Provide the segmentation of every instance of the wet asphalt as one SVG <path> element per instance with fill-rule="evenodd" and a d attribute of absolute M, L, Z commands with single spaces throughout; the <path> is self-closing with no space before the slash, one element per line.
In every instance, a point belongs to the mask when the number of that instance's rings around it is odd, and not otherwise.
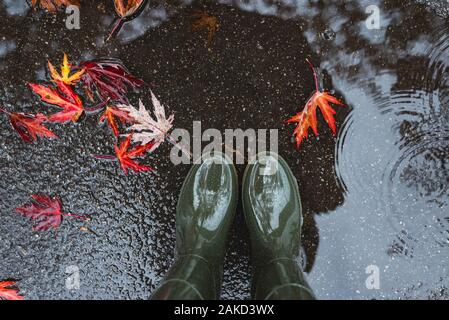
<path fill-rule="evenodd" d="M 25 6 L 4 0 L 0 5 L 0 16 L 4 21 L 0 27 L 1 48 L 0 53 L 0 104 L 9 110 L 34 113 L 50 111 L 27 88 L 26 83 L 45 80 L 47 59 L 57 63 L 66 51 L 73 61 L 107 57 L 119 58 L 133 74 L 152 84 L 152 89 L 166 107 L 166 111 L 175 115 L 174 127 L 192 130 L 193 121 L 201 121 L 203 129 L 215 128 L 221 131 L 230 128 L 279 129 L 279 152 L 290 165 L 298 180 L 304 205 L 303 248 L 299 262 L 307 272 L 313 271 L 318 256 L 321 264 L 332 265 L 332 259 L 318 255 L 321 239 L 318 219 L 323 219 L 344 204 L 347 187 L 336 176 L 336 139 L 321 121 L 319 138 L 312 137 L 296 150 L 291 136 L 293 127 L 284 124 L 285 120 L 296 113 L 314 90 L 314 82 L 304 58 L 309 57 L 318 65 L 323 52 L 316 50 L 305 32 L 310 24 L 306 17 L 288 19 L 242 10 L 235 6 L 207 2 L 190 5 L 151 2 L 138 18 L 125 25 L 118 37 L 107 43 L 103 42 L 115 18 L 111 0 L 83 4 L 81 11 L 81 30 L 65 29 L 62 12 L 55 16 L 30 10 Z M 132 174 L 126 177 L 115 162 L 106 162 L 93 158 L 91 154 L 112 154 L 115 141 L 109 129 L 98 125 L 98 115 L 86 115 L 78 124 L 50 125 L 60 140 L 43 140 L 31 145 L 21 141 L 4 116 L 0 116 L 0 255 L 0 278 L 18 279 L 22 294 L 31 299 L 148 299 L 174 260 L 175 242 L 175 208 L 178 194 L 190 165 L 173 165 L 169 158 L 171 145 L 166 143 L 144 161 L 157 169 L 155 173 Z M 232 230 L 225 265 L 222 299 L 250 299 L 250 262 L 249 241 L 240 204 Z M 86 222 L 66 218 L 57 231 L 33 233 L 30 221 L 13 213 L 16 207 L 27 202 L 33 193 L 60 195 L 66 212 L 92 215 L 92 221 Z M 207 44 L 207 32 L 194 32 L 191 27 L 194 12 L 205 11 L 218 18 L 220 26 L 211 43 Z M 319 297 L 327 298 L 326 292 L 339 290 L 335 287 L 326 288 L 326 280 L 333 277 L 330 272 L 310 275 Z M 80 270 L 81 288 L 74 290 L 66 289 L 67 268 L 74 266 Z M 345 92 L 333 86 L 332 75 L 325 71 L 321 75 L 324 85 L 345 102 Z M 148 89 L 128 95 L 133 105 L 141 98 L 147 106 L 151 106 Z M 348 108 L 338 109 L 336 117 L 338 129 L 342 126 L 354 106 L 350 102 Z M 403 287 L 385 289 L 387 297 L 403 297 Z M 445 9 L 430 4 L 428 16 L 445 15 Z M 344 298 L 359 298 L 361 293 L 345 290 Z M 444 287 L 434 298 L 448 297 Z M 238 169 L 240 179 L 245 166 L 239 165 Z M 338 278 L 340 267 L 336 266 L 333 275 Z M 359 272 L 355 266 L 347 272 Z M 344 247 L 335 252 L 344 254 Z"/>

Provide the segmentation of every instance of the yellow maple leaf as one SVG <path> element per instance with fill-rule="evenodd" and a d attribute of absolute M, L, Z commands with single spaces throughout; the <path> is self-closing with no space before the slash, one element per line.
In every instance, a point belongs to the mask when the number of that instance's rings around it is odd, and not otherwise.
<path fill-rule="evenodd" d="M 64 53 L 63 63 L 61 66 L 61 73 L 59 73 L 49 60 L 48 65 L 53 81 L 60 81 L 68 85 L 72 85 L 79 80 L 86 70 L 82 69 L 71 75 L 70 76 L 71 70 L 71 66 L 68 60 L 68 57 L 66 53 Z"/>

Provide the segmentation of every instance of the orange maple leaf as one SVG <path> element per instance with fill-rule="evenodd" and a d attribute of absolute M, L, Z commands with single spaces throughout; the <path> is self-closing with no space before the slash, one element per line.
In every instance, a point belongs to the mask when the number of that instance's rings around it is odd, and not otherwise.
<path fill-rule="evenodd" d="M 67 85 L 63 82 L 59 81 L 57 83 L 57 88 L 55 89 L 43 85 L 35 84 L 29 84 L 33 92 L 34 92 L 40 96 L 42 101 L 59 107 L 63 109 L 63 110 L 52 115 L 47 119 L 52 122 L 64 123 L 70 121 L 76 122 L 82 114 L 84 112 L 84 108 L 81 100 L 77 94 Z"/>
<path fill-rule="evenodd" d="M 99 120 L 100 123 L 104 123 L 107 119 L 109 125 L 113 132 L 116 138 L 119 134 L 118 129 L 117 119 L 121 121 L 121 122 L 132 123 L 134 122 L 134 118 L 130 117 L 127 111 L 121 110 L 115 107 L 108 107 L 110 106 L 106 107 L 105 111 Z"/>
<path fill-rule="evenodd" d="M 111 32 L 106 40 L 107 41 L 119 32 L 125 20 L 129 19 L 139 11 L 143 6 L 146 2 L 146 0 L 114 0 L 115 9 L 120 18 L 115 24 Z"/>
<path fill-rule="evenodd" d="M 48 10 L 48 11 L 53 13 L 57 11 L 60 7 L 74 5 L 79 7 L 81 5 L 80 4 L 79 0 L 32 0 L 31 3 L 32 7 L 36 7 L 39 6 L 44 9 Z"/>
<path fill-rule="evenodd" d="M 295 128 L 294 133 L 297 148 L 299 148 L 304 139 L 308 138 L 308 132 L 311 127 L 316 136 L 318 136 L 317 107 L 320 110 L 324 118 L 334 135 L 336 134 L 336 123 L 334 117 L 336 111 L 331 107 L 330 103 L 342 106 L 345 105 L 328 92 L 319 90 L 317 74 L 311 62 L 307 58 L 307 61 L 312 69 L 315 82 L 316 90 L 312 96 L 307 102 L 303 110 L 287 120 L 287 123 L 297 123 L 297 127 Z"/>
<path fill-rule="evenodd" d="M 114 0 L 114 3 L 117 14 L 122 18 L 125 18 L 130 16 L 137 12 L 138 10 L 144 2 L 146 0 Z"/>

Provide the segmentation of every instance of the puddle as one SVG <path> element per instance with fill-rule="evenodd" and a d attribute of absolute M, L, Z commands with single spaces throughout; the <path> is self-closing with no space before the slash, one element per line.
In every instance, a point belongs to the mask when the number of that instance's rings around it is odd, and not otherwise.
<path fill-rule="evenodd" d="M 175 115 L 175 127 L 190 129 L 194 120 L 201 120 L 204 128 L 279 128 L 279 150 L 297 176 L 304 204 L 303 261 L 310 283 L 319 298 L 394 298 L 448 298 L 449 218 L 449 39 L 446 9 L 436 1 L 354 1 L 281 1 L 276 6 L 272 2 L 227 0 L 202 6 L 170 2 L 150 3 L 140 16 L 126 24 L 115 40 L 104 42 L 115 18 L 110 0 L 82 6 L 80 30 L 68 31 L 64 26 L 63 13 L 53 16 L 33 11 L 19 1 L 3 0 L 0 4 L 0 17 L 5 21 L 0 28 L 0 103 L 9 110 L 30 112 L 47 111 L 26 88 L 25 83 L 46 79 L 46 60 L 59 61 L 64 50 L 74 61 L 105 56 L 119 58 L 136 75 L 156 85 L 155 92 Z M 189 166 L 173 166 L 169 160 L 170 145 L 164 146 L 151 157 L 150 163 L 158 169 L 157 174 L 140 174 L 125 178 L 115 164 L 95 162 L 89 155 L 112 153 L 113 139 L 107 128 L 98 127 L 94 116 L 78 124 L 52 127 L 61 139 L 30 145 L 23 144 L 10 128 L 5 117 L 0 117 L 0 212 L 3 222 L 0 228 L 1 255 L 0 276 L 20 278 L 24 294 L 29 298 L 148 298 L 173 261 L 176 198 Z M 337 138 L 333 137 L 320 118 L 320 138 L 310 137 L 297 152 L 291 139 L 293 128 L 282 123 L 298 111 L 313 91 L 313 80 L 305 60 L 309 55 L 319 67 L 322 85 L 343 99 L 349 107 L 337 109 Z M 30 193 L 60 194 L 68 212 L 95 213 L 90 226 L 97 235 L 79 232 L 80 222 L 65 220 L 58 233 L 33 233 L 28 222 L 12 213 L 15 207 L 27 201 Z M 249 245 L 242 212 L 239 206 L 226 263 L 222 298 L 249 299 Z M 208 50 L 207 34 L 191 30 L 192 13 L 203 10 L 218 18 L 220 26 Z M 81 270 L 81 289 L 65 289 L 66 267 L 76 265 Z M 368 29 L 366 8 L 371 4 L 379 8 L 379 29 Z M 365 284 L 373 270 L 379 272 L 379 288 L 371 288 Z M 140 98 L 148 98 L 147 91 L 131 96 L 133 104 Z"/>

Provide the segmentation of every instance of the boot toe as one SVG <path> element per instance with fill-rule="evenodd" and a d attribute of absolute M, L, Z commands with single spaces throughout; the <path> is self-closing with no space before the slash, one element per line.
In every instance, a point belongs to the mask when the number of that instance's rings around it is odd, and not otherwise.
<path fill-rule="evenodd" d="M 237 179 L 236 172 L 231 160 L 223 154 L 219 153 L 211 156 L 203 157 L 202 163 L 193 165 L 185 181 L 178 201 L 177 212 L 178 253 L 183 254 L 188 254 L 201 252 L 202 255 L 207 255 L 208 251 L 216 253 L 224 249 L 225 239 L 234 214 L 237 200 Z"/>
<path fill-rule="evenodd" d="M 274 258 L 296 256 L 299 250 L 301 222 L 302 221 L 300 196 L 296 179 L 287 164 L 279 155 L 272 153 L 258 154 L 255 161 L 248 166 L 244 174 L 242 195 L 245 215 L 253 245 L 253 251 Z"/>

